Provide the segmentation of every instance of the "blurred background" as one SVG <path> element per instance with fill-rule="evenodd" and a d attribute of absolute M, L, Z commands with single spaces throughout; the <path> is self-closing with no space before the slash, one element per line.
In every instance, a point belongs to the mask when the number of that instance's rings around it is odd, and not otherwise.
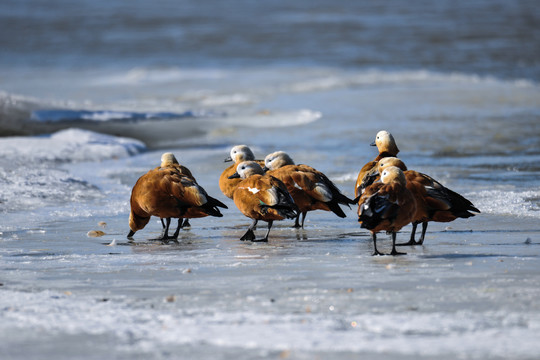
<path fill-rule="evenodd" d="M 1 67 L 19 71 L 40 67 L 46 69 L 85 69 L 89 68 L 126 69 L 136 67 L 229 68 L 281 66 L 325 66 L 345 68 L 414 69 L 496 76 L 502 78 L 525 78 L 535 80 L 540 79 L 539 49 L 538 45 L 540 16 L 535 0 L 414 1 L 406 3 L 396 0 L 382 2 L 337 0 L 332 2 L 313 0 L 259 2 L 244 0 L 219 1 L 159 0 L 154 1 L 50 0 L 7 1 L 0 3 L 0 42 L 2 46 Z"/>

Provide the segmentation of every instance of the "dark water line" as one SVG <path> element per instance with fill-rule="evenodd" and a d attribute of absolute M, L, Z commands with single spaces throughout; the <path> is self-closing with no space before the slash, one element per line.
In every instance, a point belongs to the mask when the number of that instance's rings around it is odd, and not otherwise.
<path fill-rule="evenodd" d="M 540 9 L 536 0 L 478 0 L 460 1 L 450 0 L 405 2 L 394 0 L 382 2 L 353 2 L 345 0 L 328 1 L 314 0 L 255 2 L 233 0 L 228 2 L 187 0 L 180 2 L 172 0 L 130 1 L 81 0 L 75 3 L 65 0 L 32 0 L 16 2 L 10 1 L 0 3 L 0 43 L 2 47 L 1 67 L 14 68 L 39 66 L 65 68 L 114 66 L 125 68 L 137 66 L 188 66 L 234 67 L 280 65 L 320 65 L 347 68 L 418 69 L 491 75 L 502 78 L 523 78 L 540 81 L 540 49 L 537 44 L 540 34 Z"/>

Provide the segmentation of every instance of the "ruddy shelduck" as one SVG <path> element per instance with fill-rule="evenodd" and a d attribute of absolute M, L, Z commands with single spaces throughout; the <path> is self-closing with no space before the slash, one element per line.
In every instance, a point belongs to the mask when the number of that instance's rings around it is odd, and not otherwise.
<path fill-rule="evenodd" d="M 417 203 L 417 208 L 416 213 L 412 221 L 412 230 L 409 242 L 397 245 L 422 245 L 424 241 L 427 228 L 429 221 L 442 222 L 450 222 L 460 218 L 468 218 L 476 215 L 472 212 L 481 213 L 468 199 L 444 186 L 428 175 L 412 170 L 408 170 L 404 163 L 399 159 L 394 157 L 387 157 L 379 161 L 377 169 L 378 173 L 382 173 L 385 169 L 391 166 L 399 167 L 403 171 L 407 181 L 407 187 L 412 193 Z M 415 234 L 417 225 L 422 223 L 422 232 L 418 241 L 415 241 Z"/>
<path fill-rule="evenodd" d="M 234 163 L 226 168 L 222 173 L 219 180 L 219 185 L 220 189 L 224 195 L 233 200 L 233 194 L 235 189 L 237 185 L 241 180 L 240 178 L 230 178 L 236 171 L 238 164 L 244 161 L 255 161 L 255 157 L 251 149 L 246 145 L 235 145 L 230 151 L 230 155 L 223 161 L 228 162 L 232 161 Z M 263 166 L 264 164 L 259 161 L 259 165 Z"/>
<path fill-rule="evenodd" d="M 236 173 L 230 176 L 232 178 L 240 178 L 241 180 L 237 185 L 233 195 L 234 202 L 240 211 L 247 217 L 253 219 L 253 222 L 241 239 L 242 240 L 267 242 L 270 231 L 273 221 L 287 218 L 291 219 L 297 217 L 297 208 L 285 185 L 278 179 L 269 175 L 265 175 L 263 169 L 257 162 L 251 161 L 247 161 L 238 164 Z M 259 240 L 255 239 L 254 229 L 259 219 L 268 222 L 268 229 L 264 238 Z"/>
<path fill-rule="evenodd" d="M 190 170 L 186 167 L 180 164 L 174 155 L 174 154 L 169 152 L 162 154 L 161 159 L 161 167 L 163 168 L 169 166 L 176 167 L 182 174 L 187 176 L 191 178 L 196 181 Z M 179 218 L 178 223 L 177 229 L 172 237 L 176 239 L 181 228 L 190 227 L 189 219 L 187 216 L 185 219 Z M 165 219 L 161 219 L 162 227 L 164 232 L 169 229 L 171 219 L 169 218 Z M 202 217 L 207 216 L 206 214 L 201 216 L 191 216 L 194 217 Z"/>
<path fill-rule="evenodd" d="M 392 248 L 391 255 L 400 255 L 405 253 L 396 252 L 396 233 L 403 227 L 412 221 L 416 212 L 416 202 L 412 193 L 407 189 L 405 176 L 399 168 L 393 166 L 385 169 L 381 174 L 381 181 L 374 183 L 366 188 L 359 201 L 358 218 L 362 228 L 368 229 L 371 233 L 374 249 L 373 255 L 383 255 L 377 250 L 376 237 L 377 232 L 384 231 L 391 233 L 392 239 Z"/>
<path fill-rule="evenodd" d="M 352 200 L 342 194 L 334 183 L 323 173 L 307 165 L 296 165 L 290 156 L 286 153 L 282 151 L 277 151 L 266 156 L 265 161 L 265 167 L 266 173 L 279 179 L 284 183 L 299 209 L 299 214 L 295 220 L 294 227 L 303 228 L 305 219 L 308 211 L 319 210 L 331 211 L 338 216 L 342 218 L 347 217 L 338 204 L 348 205 L 356 204 L 358 199 Z M 303 216 L 300 224 L 300 214 Z"/>
<path fill-rule="evenodd" d="M 165 241 L 178 237 L 179 227 L 171 238 L 168 233 L 171 218 L 182 218 L 210 216 L 222 217 L 218 207 L 227 208 L 225 204 L 207 194 L 205 190 L 191 177 L 182 172 L 186 171 L 178 164 L 174 164 L 175 157 L 167 157 L 163 165 L 151 170 L 139 178 L 133 188 L 130 201 L 131 209 L 129 220 L 130 231 L 127 238 L 132 238 L 135 232 L 144 228 L 152 216 L 156 216 L 162 219 L 168 219 L 160 239 Z"/>
<path fill-rule="evenodd" d="M 392 134 L 385 130 L 381 130 L 376 135 L 375 141 L 369 145 L 376 146 L 379 152 L 378 156 L 374 160 L 367 163 L 362 167 L 358 175 L 355 187 L 355 196 L 357 197 L 362 194 L 364 189 L 373 181 L 372 178 L 377 170 L 378 161 L 386 157 L 395 157 L 400 152 L 392 135 Z"/>

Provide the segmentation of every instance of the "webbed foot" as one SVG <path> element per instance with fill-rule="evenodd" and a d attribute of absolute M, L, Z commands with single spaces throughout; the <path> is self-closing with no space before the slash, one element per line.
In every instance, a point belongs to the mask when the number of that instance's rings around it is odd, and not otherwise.
<path fill-rule="evenodd" d="M 404 243 L 399 243 L 395 245 L 397 246 L 411 246 L 418 245 L 417 241 L 416 243 L 413 239 L 409 240 L 408 242 Z"/>
<path fill-rule="evenodd" d="M 253 230 L 252 229 L 248 229 L 248 230 L 240 239 L 240 240 L 245 241 L 255 241 L 255 235 Z"/>
<path fill-rule="evenodd" d="M 389 255 L 395 256 L 400 255 L 406 255 L 406 253 L 396 251 L 396 249 L 394 248 Z"/>

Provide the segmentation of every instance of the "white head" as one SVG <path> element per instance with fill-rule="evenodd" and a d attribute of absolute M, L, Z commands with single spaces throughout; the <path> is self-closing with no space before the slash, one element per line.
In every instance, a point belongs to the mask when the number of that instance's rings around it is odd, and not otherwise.
<path fill-rule="evenodd" d="M 370 145 L 377 146 L 379 153 L 387 152 L 395 156 L 400 152 L 392 135 L 392 134 L 385 130 L 382 130 L 377 133 L 375 141 Z"/>
<path fill-rule="evenodd" d="M 283 166 L 289 165 L 293 165 L 295 164 L 291 157 L 286 153 L 282 151 L 279 151 L 269 154 L 265 157 L 265 167 L 270 170 L 273 170 L 278 169 Z"/>
<path fill-rule="evenodd" d="M 383 170 L 382 174 L 381 175 L 381 182 L 384 184 L 388 184 L 395 181 L 399 182 L 401 185 L 405 186 L 406 184 L 406 179 L 404 174 L 400 168 L 394 166 L 390 166 Z"/>
<path fill-rule="evenodd" d="M 175 164 L 179 164 L 173 153 L 163 153 L 161 157 L 161 167 L 164 167 L 169 166 Z"/>
<path fill-rule="evenodd" d="M 253 175 L 258 174 L 264 174 L 264 172 L 261 166 L 257 163 L 253 161 L 244 161 L 237 165 L 237 170 L 236 174 L 231 177 L 239 177 L 245 179 Z"/>
<path fill-rule="evenodd" d="M 233 161 L 237 164 L 243 161 L 250 161 L 255 160 L 255 157 L 252 151 L 248 146 L 244 145 L 236 145 L 231 149 L 230 153 L 230 157 L 225 160 L 226 161 Z"/>
<path fill-rule="evenodd" d="M 405 164 L 399 158 L 393 157 L 386 157 L 380 160 L 379 160 L 378 164 L 377 169 L 380 175 L 387 167 L 393 166 L 397 167 L 403 171 L 407 171 L 407 168 Z"/>

